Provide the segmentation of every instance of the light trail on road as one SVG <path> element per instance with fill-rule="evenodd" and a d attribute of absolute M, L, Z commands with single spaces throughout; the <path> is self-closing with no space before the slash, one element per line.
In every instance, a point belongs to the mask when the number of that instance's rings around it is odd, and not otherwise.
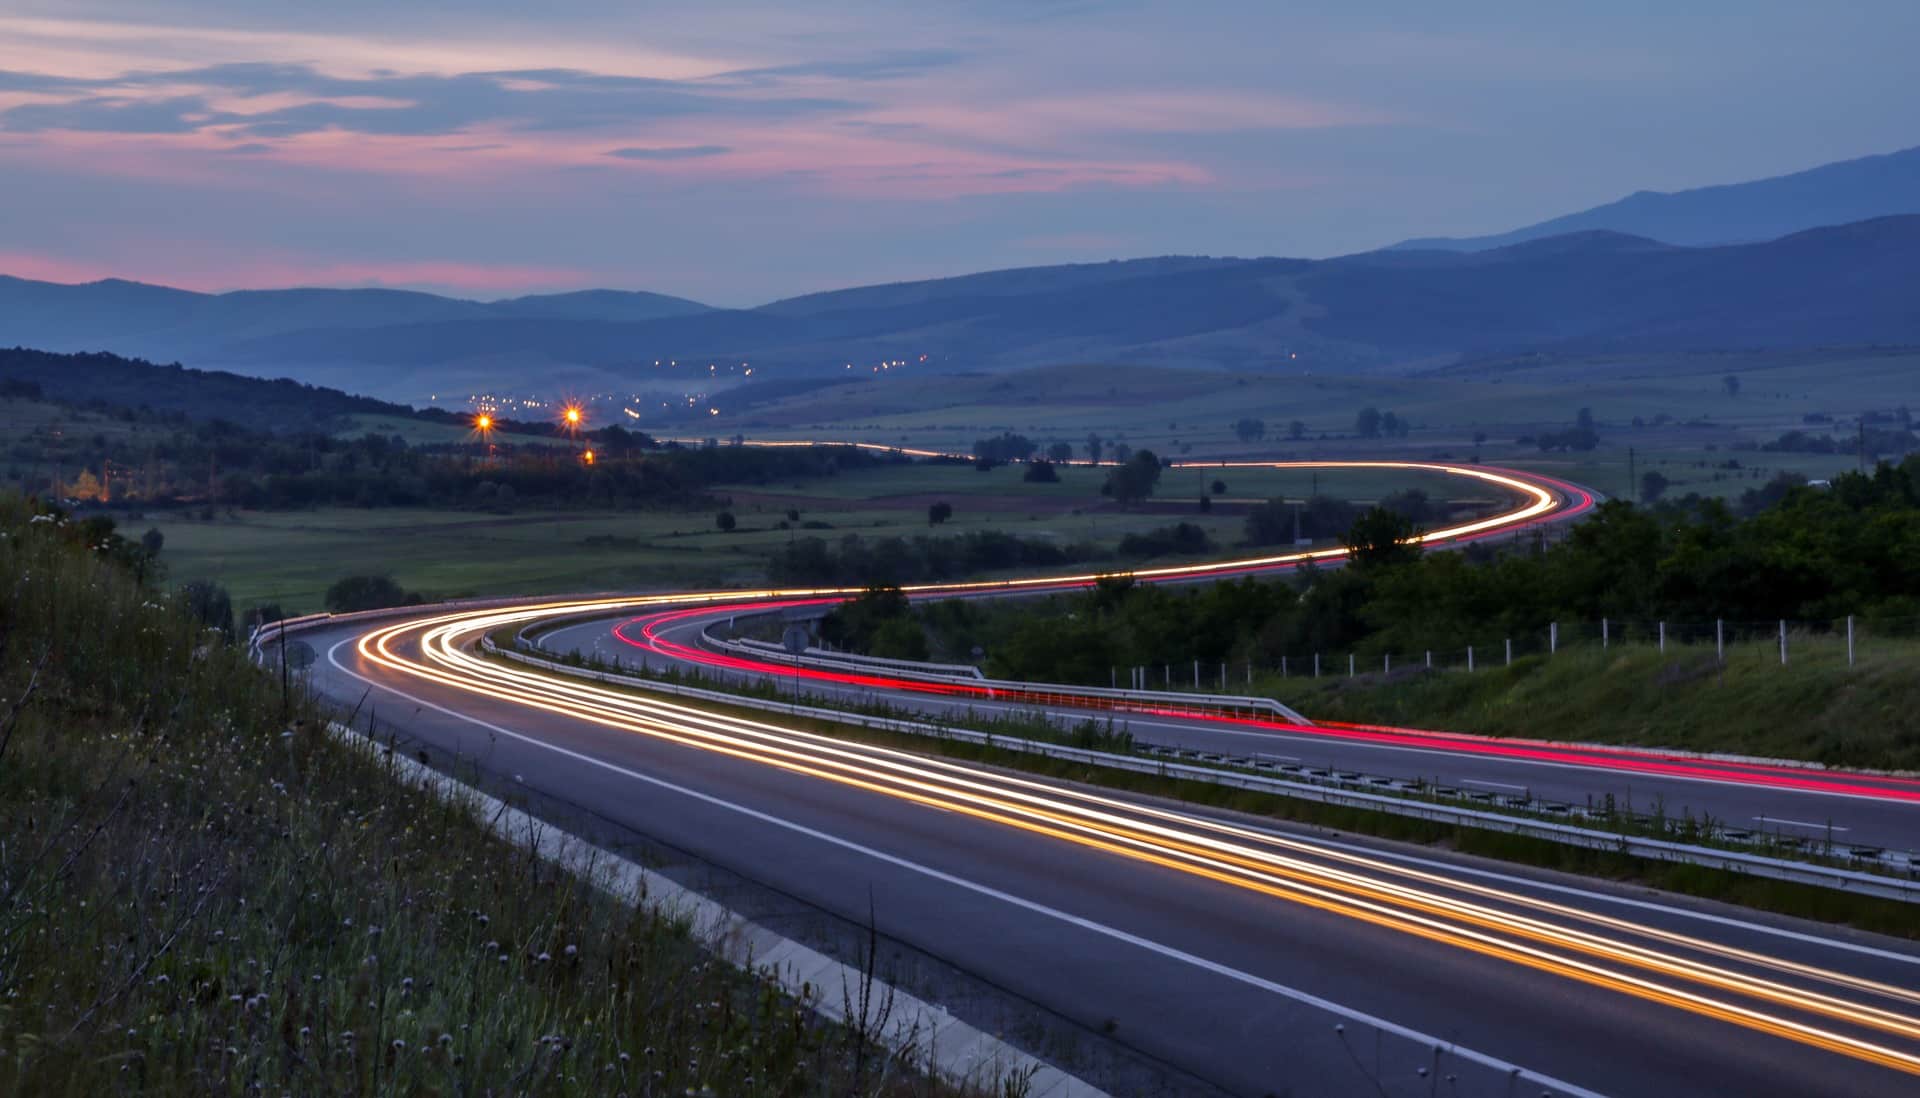
<path fill-rule="evenodd" d="M 1455 965 L 1439 955 L 1487 959 L 1500 971 L 1605 992 L 1609 1001 L 1683 1012 L 1690 1026 L 1728 1026 L 1781 1040 L 1773 1049 L 1812 1049 L 1846 1058 L 1849 1070 L 1920 1076 L 1920 955 L 1637 899 L 1626 901 L 1495 872 L 1378 852 L 905 751 L 500 663 L 475 653 L 480 638 L 558 619 L 632 618 L 648 643 L 675 644 L 658 633 L 668 624 L 841 601 L 861 589 L 823 588 L 672 592 L 436 613 L 367 629 L 334 647 L 352 644 L 371 685 L 417 680 L 428 695 L 438 690 L 562 719 L 545 726 L 564 736 L 569 721 L 618 734 L 639 753 L 688 750 L 838 791 L 830 803 L 854 820 L 882 803 L 953 819 L 962 843 L 970 827 L 1030 840 L 1040 860 L 1075 851 L 1138 869 L 1098 871 L 1180 892 L 1227 889 L 1261 912 L 1270 902 L 1276 934 L 1291 912 L 1348 926 L 1337 938 L 1400 942 L 1443 971 Z M 1501 514 L 1431 532 L 1420 539 L 1430 547 L 1473 541 L 1580 514 L 1594 506 L 1590 493 L 1551 478 L 1456 466 L 1398 463 L 1279 463 L 1299 468 L 1380 467 L 1449 472 L 1510 488 L 1519 501 Z M 1241 718 L 1220 721 L 1256 732 L 1274 729 L 1458 753 L 1512 750 L 1550 766 L 1699 765 L 1661 756 L 1360 725 L 1300 726 Z M 1205 956 L 1053 910 L 1052 915 L 1149 955 L 1337 1013 L 1348 1008 Z M 1345 549 L 1325 549 L 1126 573 L 1143 582 L 1180 582 L 1280 570 L 1343 557 Z M 908 587 L 916 599 L 1047 592 L 1089 586 L 1103 573 Z M 1850 780 L 1792 768 L 1716 763 L 1720 780 L 1789 783 Z M 842 684 L 903 690 L 913 679 L 832 671 Z M 1453 1044 L 1452 1053 L 1501 1074 L 1519 1071 L 1509 1060 Z M 579 761 L 589 757 L 496 724 L 487 727 Z M 788 676 L 791 666 L 739 659 L 737 670 Z M 1372 1024 L 1439 1048 L 1435 1039 L 1373 1015 Z M 954 877 L 942 878 L 1017 905 L 1031 901 Z M 1172 701 L 1150 711 L 1183 719 L 1206 716 Z M 683 644 L 675 658 L 721 658 Z M 653 781 L 644 771 L 608 767 L 637 782 Z M 1592 1093 L 1539 1075 L 1565 1094 Z M 851 845 L 871 857 L 889 858 L 883 849 Z"/>
<path fill-rule="evenodd" d="M 1202 702 L 1133 699 L 1053 684 L 1020 687 L 922 675 L 890 674 L 877 670 L 833 670 L 717 652 L 665 638 L 663 630 L 685 622 L 836 604 L 857 589 L 742 592 L 737 601 L 702 599 L 704 605 L 661 610 L 614 627 L 612 636 L 628 646 L 677 662 L 744 674 L 879 691 L 1171 718 L 1239 730 L 1315 737 L 1326 740 L 1662 778 L 1920 805 L 1920 780 L 1895 776 L 1845 774 L 1758 761 L 1701 758 L 1654 750 L 1596 745 L 1570 745 L 1551 741 L 1346 722 L 1316 722 L 1311 725 L 1226 712 Z M 1412 539 L 1433 548 L 1469 542 L 1547 521 L 1575 518 L 1594 507 L 1593 495 L 1576 485 L 1534 473 L 1420 462 L 1234 462 L 1196 464 L 1200 468 L 1325 469 L 1400 469 L 1466 477 L 1514 493 L 1521 502 L 1498 515 L 1431 531 Z M 1265 573 L 1345 558 L 1344 547 L 1117 573 L 1141 582 L 1162 583 Z M 901 590 L 916 600 L 998 593 L 1040 594 L 1081 589 L 1102 578 L 1102 573 L 973 583 L 908 585 Z"/>
<path fill-rule="evenodd" d="M 1907 1073 L 1920 1075 L 1920 992 L 1914 986 L 1791 961 L 1492 885 L 1466 881 L 1306 840 L 944 760 L 939 760 L 509 667 L 480 658 L 467 649 L 476 637 L 589 605 L 565 604 L 450 614 L 366 632 L 355 645 L 362 658 L 387 670 L 475 694 L 798 774 L 850 789 L 950 812 L 1047 839 L 1145 863 L 1707 1017 Z M 417 640 L 422 656 L 414 660 L 399 649 Z"/>

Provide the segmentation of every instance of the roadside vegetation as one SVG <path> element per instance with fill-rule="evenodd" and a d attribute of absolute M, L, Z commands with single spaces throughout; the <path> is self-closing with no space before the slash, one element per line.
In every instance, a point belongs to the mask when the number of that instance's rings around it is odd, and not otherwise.
<path fill-rule="evenodd" d="M 1723 662 L 1712 644 L 1670 645 L 1665 653 L 1646 643 L 1604 650 L 1591 641 L 1549 656 L 1534 654 L 1469 674 L 1459 669 L 1427 671 L 1419 666 L 1346 678 L 1345 670 L 1319 678 L 1262 676 L 1254 692 L 1271 694 L 1318 719 L 1411 726 L 1498 736 L 1636 745 L 1809 761 L 1839 767 L 1920 771 L 1920 642 L 1907 638 L 1873 638 L 1849 668 L 1843 638 L 1791 634 L 1792 659 L 1782 667 L 1775 645 L 1765 642 L 1729 646 Z"/>
<path fill-rule="evenodd" d="M 246 662 L 242 649 L 134 576 L 150 560 L 102 520 L 73 521 L 14 496 L 0 496 L 0 1093 L 61 1096 L 130 1093 L 923 1095 L 949 1091 L 874 1051 L 864 1035 L 820 1024 L 799 1004 L 697 950 L 683 926 L 624 906 L 488 834 L 464 809 L 392 782 L 375 753 L 345 747 L 323 731 L 323 714 Z"/>
<path fill-rule="evenodd" d="M 1116 577 L 1084 592 L 1033 599 L 912 606 L 874 595 L 838 611 L 847 648 L 904 650 L 918 631 L 933 659 L 964 660 L 977 648 L 996 677 L 1107 686 L 1121 669 L 1145 667 L 1149 685 L 1269 691 L 1313 716 L 1445 727 L 1477 732 L 1743 752 L 1863 767 L 1920 768 L 1920 722 L 1914 704 L 1920 613 L 1920 459 L 1835 478 L 1829 489 L 1782 483 L 1748 495 L 1738 510 L 1697 496 L 1648 508 L 1611 501 L 1552 544 L 1535 540 L 1423 555 L 1395 543 L 1416 528 L 1405 512 L 1376 507 L 1355 519 L 1344 540 L 1355 552 L 1354 566 L 1275 580 L 1249 579 L 1187 589 L 1153 588 Z M 1867 656 L 1849 666 L 1845 639 L 1849 618 Z M 1783 668 L 1776 638 L 1781 620 L 1794 623 Z M 1479 652 L 1474 673 L 1460 672 L 1469 648 Z M 1521 638 L 1520 659 L 1505 658 L 1512 638 Z M 1724 663 L 1718 639 L 1731 639 Z"/>

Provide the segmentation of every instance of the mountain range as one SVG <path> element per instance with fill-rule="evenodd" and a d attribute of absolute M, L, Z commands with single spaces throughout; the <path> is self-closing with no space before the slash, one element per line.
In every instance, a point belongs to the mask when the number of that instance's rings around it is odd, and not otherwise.
<path fill-rule="evenodd" d="M 1512 243 L 1432 242 L 1325 260 L 1168 257 L 1009 270 L 810 294 L 749 309 L 720 309 L 665 295 L 601 290 L 480 302 L 403 291 L 306 289 L 206 294 L 115 280 L 74 286 L 0 277 L 0 342 L 58 351 L 98 350 L 310 382 L 417 403 L 437 393 L 682 390 L 705 379 L 709 364 L 771 366 L 755 378 L 841 375 L 904 359 L 931 371 L 996 370 L 1063 362 L 1113 362 L 1210 368 L 1346 371 L 1400 368 L 1517 351 L 1681 350 L 1920 342 L 1920 213 L 1873 217 L 1746 243 L 1696 245 L 1694 239 L 1768 232 L 1796 210 L 1801 219 L 1916 200 L 1920 185 L 1877 192 L 1861 179 L 1896 180 L 1920 168 L 1912 150 L 1750 184 L 1631 199 L 1514 233 Z M 1611 218 L 1685 240 L 1590 226 Z"/>
<path fill-rule="evenodd" d="M 1766 179 L 1670 192 L 1641 191 L 1610 203 L 1499 234 L 1466 238 L 1419 238 L 1394 245 L 1396 249 L 1478 251 L 1576 232 L 1602 230 L 1641 236 L 1671 244 L 1695 246 L 1765 241 L 1810 228 L 1848 223 L 1899 214 L 1920 214 L 1920 146 L 1896 152 L 1852 159 Z"/>

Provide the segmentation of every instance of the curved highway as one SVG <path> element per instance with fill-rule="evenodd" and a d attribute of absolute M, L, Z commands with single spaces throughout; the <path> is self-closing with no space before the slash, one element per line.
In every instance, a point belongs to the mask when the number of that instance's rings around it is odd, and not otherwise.
<path fill-rule="evenodd" d="M 1898 943 L 1580 881 L 1295 829 L 813 735 L 787 726 L 504 665 L 476 655 L 478 640 L 563 614 L 630 618 L 670 607 L 738 603 L 738 591 L 436 612 L 379 623 L 316 623 L 304 636 L 321 652 L 313 687 L 379 721 L 433 761 L 740 874 L 805 906 L 859 922 L 871 907 L 883 934 L 1124 1047 L 1161 1068 L 1172 1090 L 1242 1094 L 1911 1094 L 1920 1083 L 1920 949 Z M 1572 510 L 1578 499 L 1536 484 L 1550 502 L 1516 521 L 1455 534 L 1470 538 Z M 1285 557 L 1243 564 L 1247 568 L 1287 567 Z"/>

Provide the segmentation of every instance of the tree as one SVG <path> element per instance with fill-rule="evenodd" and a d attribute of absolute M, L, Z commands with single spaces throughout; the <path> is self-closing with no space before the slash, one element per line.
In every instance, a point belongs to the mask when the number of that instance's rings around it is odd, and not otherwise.
<path fill-rule="evenodd" d="M 1237 420 L 1233 425 L 1234 434 L 1243 443 L 1255 441 L 1264 438 L 1267 427 L 1262 419 L 1248 417 Z"/>
<path fill-rule="evenodd" d="M 921 624 L 908 615 L 885 620 L 874 630 L 866 646 L 867 654 L 882 658 L 919 661 L 927 660 L 930 654 L 925 632 Z"/>
<path fill-rule="evenodd" d="M 937 501 L 928 507 L 928 521 L 930 526 L 939 525 L 950 519 L 953 513 L 953 508 L 951 504 L 945 501 Z"/>
<path fill-rule="evenodd" d="M 1356 520 L 1343 540 L 1357 569 L 1369 571 L 1415 559 L 1419 552 L 1409 541 L 1416 533 L 1414 523 L 1399 512 L 1376 505 Z"/>
<path fill-rule="evenodd" d="M 1641 477 L 1640 492 L 1642 503 L 1652 503 L 1660 499 L 1670 485 L 1670 481 L 1666 476 L 1655 470 L 1649 470 Z"/>
<path fill-rule="evenodd" d="M 1004 431 L 999 436 L 977 440 L 972 450 L 977 460 L 998 464 L 1026 460 L 1036 452 L 1037 444 L 1027 437 Z"/>
<path fill-rule="evenodd" d="M 140 545 L 148 558 L 157 558 L 161 552 L 165 541 L 163 533 L 156 528 L 150 528 L 140 537 Z"/>
<path fill-rule="evenodd" d="M 202 624 L 219 631 L 225 636 L 231 637 L 233 633 L 233 619 L 230 595 L 221 585 L 207 581 L 193 581 L 182 586 L 181 593 L 189 614 Z"/>
<path fill-rule="evenodd" d="M 1306 432 L 1306 426 L 1304 422 L 1296 419 L 1290 422 L 1288 428 L 1288 434 L 1290 439 L 1297 440 L 1304 439 Z"/>
<path fill-rule="evenodd" d="M 1227 486 L 1224 480 L 1216 479 L 1211 482 L 1210 489 L 1211 494 L 1216 495 L 1224 495 L 1227 490 Z"/>
<path fill-rule="evenodd" d="M 723 532 L 731 532 L 736 528 L 737 520 L 731 511 L 723 510 L 716 515 L 716 526 Z"/>
<path fill-rule="evenodd" d="M 1134 452 L 1130 446 L 1123 442 L 1114 442 L 1110 448 L 1111 461 L 1124 465 L 1130 458 Z"/>
<path fill-rule="evenodd" d="M 1723 385 L 1729 397 L 1738 397 L 1741 390 L 1741 380 L 1738 375 L 1728 374 L 1723 379 Z"/>
<path fill-rule="evenodd" d="M 1376 408 L 1369 406 L 1361 410 L 1356 417 L 1356 431 L 1360 437 L 1370 439 L 1379 437 L 1381 431 L 1382 413 Z"/>
<path fill-rule="evenodd" d="M 1055 442 L 1048 447 L 1047 454 L 1050 460 L 1057 464 L 1071 461 L 1073 450 L 1071 444 L 1064 442 Z"/>
<path fill-rule="evenodd" d="M 1088 434 L 1085 445 L 1089 461 L 1096 464 L 1100 461 L 1104 443 L 1100 436 L 1093 433 Z"/>
<path fill-rule="evenodd" d="M 1052 462 L 1045 459 L 1036 458 L 1029 463 L 1023 476 L 1024 481 L 1034 483 L 1056 483 L 1060 480 Z"/>
<path fill-rule="evenodd" d="M 1124 507 L 1146 499 L 1151 496 L 1160 479 L 1162 468 L 1160 460 L 1152 451 L 1143 449 L 1133 453 L 1124 462 L 1110 472 L 1101 492 L 1112 497 Z"/>
<path fill-rule="evenodd" d="M 424 600 L 417 594 L 404 591 L 389 575 L 360 575 L 343 578 L 329 587 L 325 595 L 325 605 L 328 610 L 339 613 L 362 611 L 414 604 Z"/>
<path fill-rule="evenodd" d="M 1576 416 L 1576 428 L 1589 432 L 1595 432 L 1595 422 L 1593 414 L 1589 407 L 1581 407 Z"/>

